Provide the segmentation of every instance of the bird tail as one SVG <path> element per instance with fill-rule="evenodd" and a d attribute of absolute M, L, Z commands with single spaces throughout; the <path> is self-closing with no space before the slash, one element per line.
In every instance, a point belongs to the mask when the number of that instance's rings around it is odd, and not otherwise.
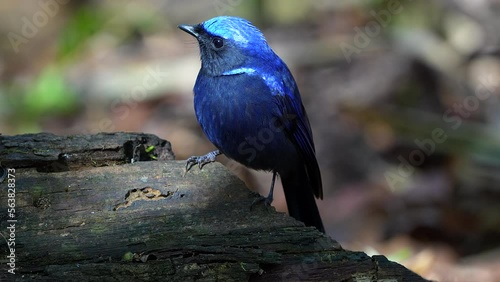
<path fill-rule="evenodd" d="M 288 209 L 289 215 L 298 220 L 303 222 L 307 226 L 313 226 L 323 233 L 325 232 L 321 218 L 318 210 L 313 192 L 317 187 L 311 187 L 312 183 L 310 180 L 305 166 L 300 166 L 300 169 L 294 170 L 292 173 L 288 173 L 284 175 L 280 175 Z"/>

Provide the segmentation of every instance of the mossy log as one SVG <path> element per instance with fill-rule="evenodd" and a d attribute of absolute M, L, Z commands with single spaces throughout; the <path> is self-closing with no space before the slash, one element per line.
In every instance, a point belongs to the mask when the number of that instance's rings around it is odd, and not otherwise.
<path fill-rule="evenodd" d="M 3 242 L 1 262 L 3 266 L 0 281 L 46 280 L 51 281 L 119 281 L 141 280 L 164 281 L 386 281 L 427 281 L 397 263 L 391 262 L 382 256 L 369 256 L 363 253 L 345 250 L 335 241 L 313 228 L 308 227 L 288 216 L 261 205 L 250 207 L 256 195 L 248 190 L 243 183 L 220 164 L 209 164 L 200 171 L 197 167 L 184 176 L 185 161 L 174 161 L 169 142 L 151 135 L 126 133 L 62 137 L 48 134 L 35 134 L 15 136 L 0 136 L 0 163 L 4 172 L 13 169 L 3 177 L 0 187 L 0 210 L 1 232 L 7 240 L 14 234 L 15 274 L 8 272 L 12 252 Z M 8 194 L 9 179 L 15 179 L 15 195 Z M 15 211 L 9 212 L 8 201 L 11 197 L 15 199 Z M 127 142 L 133 142 L 132 151 L 125 149 Z M 154 161 L 130 163 L 130 160 L 144 160 L 149 159 Z M 6 228 L 14 223 L 15 231 Z M 26 140 L 17 145 L 13 140 Z"/>

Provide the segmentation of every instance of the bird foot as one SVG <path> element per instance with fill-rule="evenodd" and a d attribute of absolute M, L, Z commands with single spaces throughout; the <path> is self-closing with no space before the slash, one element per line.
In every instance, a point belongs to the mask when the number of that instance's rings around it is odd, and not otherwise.
<path fill-rule="evenodd" d="M 251 211 L 252 210 L 254 206 L 261 203 L 262 202 L 264 202 L 265 207 L 270 207 L 273 201 L 273 198 L 268 196 L 268 197 L 261 196 L 259 193 L 258 198 L 255 199 L 250 206 Z"/>
<path fill-rule="evenodd" d="M 204 165 L 215 161 L 216 157 L 221 153 L 218 150 L 207 153 L 206 155 L 200 156 L 191 156 L 191 157 L 187 159 L 186 164 L 185 171 L 184 175 L 195 165 L 197 164 L 201 170 Z"/>

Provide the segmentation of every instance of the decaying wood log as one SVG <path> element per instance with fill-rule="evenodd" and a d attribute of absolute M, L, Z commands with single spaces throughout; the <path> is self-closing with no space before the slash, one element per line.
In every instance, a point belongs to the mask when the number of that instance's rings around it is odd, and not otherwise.
<path fill-rule="evenodd" d="M 84 167 L 96 167 L 106 165 L 123 164 L 137 161 L 162 160 L 171 160 L 175 158 L 169 142 L 151 134 L 117 132 L 119 133 L 102 133 L 91 135 L 57 136 L 49 133 L 31 134 L 12 136 L 0 136 L 0 159 L 4 167 L 29 168 L 35 168 L 41 172 L 54 172 L 74 170 Z"/>
<path fill-rule="evenodd" d="M 383 256 L 370 257 L 364 253 L 343 250 L 340 245 L 314 228 L 308 227 L 288 216 L 261 205 L 250 207 L 256 195 L 220 164 L 209 164 L 202 169 L 193 169 L 184 177 L 184 161 L 174 161 L 168 142 L 151 135 L 125 133 L 62 137 L 48 134 L 11 136 L 0 136 L 0 159 L 2 167 L 16 169 L 0 183 L 0 207 L 1 233 L 8 239 L 14 234 L 15 275 L 8 272 L 11 252 L 3 243 L 1 262 L 5 266 L 0 274 L 0 281 L 21 281 L 35 279 L 55 281 L 128 281 L 133 280 L 188 281 L 297 281 L 427 281 L 402 266 L 389 261 Z M 8 213 L 8 179 L 15 178 L 15 212 Z M 64 169 L 51 172 L 52 162 L 59 163 L 66 153 Z M 149 159 L 163 160 L 128 163 L 132 160 Z M 135 142 L 127 155 L 126 142 Z M 14 223 L 15 231 L 6 228 Z"/>

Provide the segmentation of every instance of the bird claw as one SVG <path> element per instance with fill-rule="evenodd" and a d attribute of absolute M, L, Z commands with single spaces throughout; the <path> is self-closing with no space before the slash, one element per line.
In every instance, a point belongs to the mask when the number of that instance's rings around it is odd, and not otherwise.
<path fill-rule="evenodd" d="M 250 207 L 250 210 L 252 210 L 253 206 L 263 201 L 266 208 L 270 207 L 273 201 L 273 196 L 274 186 L 277 174 L 275 170 L 273 173 L 273 175 L 271 185 L 269 193 L 267 197 L 265 197 L 257 193 L 256 193 L 258 196 L 252 203 Z"/>
<path fill-rule="evenodd" d="M 216 157 L 220 154 L 219 151 L 212 151 L 214 152 L 210 152 L 205 155 L 201 156 L 192 156 L 187 159 L 186 164 L 184 176 L 194 165 L 198 164 L 198 165 L 201 170 L 204 165 L 215 161 Z"/>
<path fill-rule="evenodd" d="M 265 208 L 270 207 L 273 201 L 273 197 L 271 196 L 270 198 L 269 196 L 267 197 L 261 196 L 259 193 L 259 197 L 254 200 L 250 206 L 250 210 L 252 210 L 254 206 L 262 202 L 264 202 Z"/>

